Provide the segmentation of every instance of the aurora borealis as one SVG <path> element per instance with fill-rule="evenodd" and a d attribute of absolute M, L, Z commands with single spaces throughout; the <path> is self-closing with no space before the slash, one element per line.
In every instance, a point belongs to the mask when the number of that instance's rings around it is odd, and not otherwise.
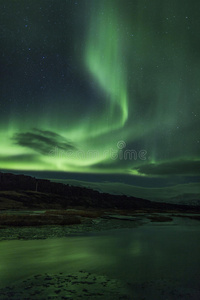
<path fill-rule="evenodd" d="M 106 173 L 105 181 L 115 181 L 113 176 L 117 174 L 124 184 L 129 183 L 126 178 L 130 176 L 133 184 L 145 186 L 149 178 L 152 187 L 169 184 L 174 186 L 180 183 L 191 184 L 198 182 L 200 170 L 200 90 L 199 86 L 200 72 L 200 43 L 199 39 L 200 25 L 199 17 L 200 5 L 199 1 L 145 0 L 78 0 L 51 0 L 35 1 L 27 0 L 9 1 L 1 0 L 0 4 L 1 48 L 1 64 L 0 137 L 1 141 L 0 154 L 0 168 L 4 170 L 21 171 L 39 171 L 66 172 L 72 174 L 83 174 L 81 180 L 88 174 L 101 175 L 101 180 Z M 78 177 L 71 175 L 72 180 Z M 124 152 L 130 153 L 125 157 Z"/>

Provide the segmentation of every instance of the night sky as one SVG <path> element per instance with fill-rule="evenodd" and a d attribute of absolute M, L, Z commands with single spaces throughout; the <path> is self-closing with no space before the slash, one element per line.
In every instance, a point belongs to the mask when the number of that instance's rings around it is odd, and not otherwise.
<path fill-rule="evenodd" d="M 200 2 L 196 0 L 76 0 L 24 0 L 12 1 L 0 0 L 0 23 L 1 33 L 0 70 L 1 74 L 0 89 L 0 168 L 4 170 L 36 173 L 45 172 L 45 176 L 52 179 L 73 180 L 78 184 L 85 182 L 90 186 L 114 192 L 130 193 L 140 195 L 147 197 L 151 195 L 163 198 L 169 198 L 182 195 L 188 199 L 197 198 L 200 193 L 199 181 L 200 167 Z M 171 195 L 169 189 L 177 190 Z"/>

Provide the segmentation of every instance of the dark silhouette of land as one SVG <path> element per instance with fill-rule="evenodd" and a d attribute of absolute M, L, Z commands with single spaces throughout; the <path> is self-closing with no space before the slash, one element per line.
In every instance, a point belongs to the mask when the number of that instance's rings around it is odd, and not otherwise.
<path fill-rule="evenodd" d="M 15 175 L 11 173 L 4 173 L 0 172 L 0 210 L 15 209 L 56 209 L 79 208 L 107 209 L 134 210 L 159 211 L 177 211 L 184 212 L 188 211 L 195 212 L 200 212 L 200 207 L 196 206 L 182 205 L 156 202 L 124 195 L 114 195 L 106 193 L 102 193 L 88 188 L 83 187 L 71 186 L 66 184 L 51 182 L 50 180 L 42 179 L 38 179 L 34 177 L 23 175 Z"/>

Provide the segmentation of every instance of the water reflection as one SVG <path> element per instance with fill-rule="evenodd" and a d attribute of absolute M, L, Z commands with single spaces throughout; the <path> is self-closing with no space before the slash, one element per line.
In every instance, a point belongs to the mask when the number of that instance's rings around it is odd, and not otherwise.
<path fill-rule="evenodd" d="M 21 241 L 4 241 L 0 243 L 0 279 L 1 287 L 35 274 L 63 272 L 67 274 L 71 272 L 82 270 L 99 274 L 106 275 L 126 281 L 133 282 L 144 282 L 150 279 L 155 280 L 162 278 L 166 278 L 173 281 L 177 280 L 183 284 L 198 285 L 200 278 L 200 226 L 153 226 L 148 225 L 138 228 L 108 231 L 94 235 L 71 237 L 56 239 Z"/>

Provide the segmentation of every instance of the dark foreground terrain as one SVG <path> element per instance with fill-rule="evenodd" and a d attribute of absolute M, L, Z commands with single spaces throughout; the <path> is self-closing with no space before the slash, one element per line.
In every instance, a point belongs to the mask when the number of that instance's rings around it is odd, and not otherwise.
<path fill-rule="evenodd" d="M 29 176 L 0 173 L 0 248 L 1 252 L 0 263 L 0 299 L 84 299 L 131 299 L 153 299 L 183 299 L 200 300 L 200 294 L 198 285 L 200 278 L 199 245 L 200 207 L 152 202 L 147 200 L 131 197 L 111 195 L 84 188 L 55 183 L 48 180 L 40 180 Z"/>

